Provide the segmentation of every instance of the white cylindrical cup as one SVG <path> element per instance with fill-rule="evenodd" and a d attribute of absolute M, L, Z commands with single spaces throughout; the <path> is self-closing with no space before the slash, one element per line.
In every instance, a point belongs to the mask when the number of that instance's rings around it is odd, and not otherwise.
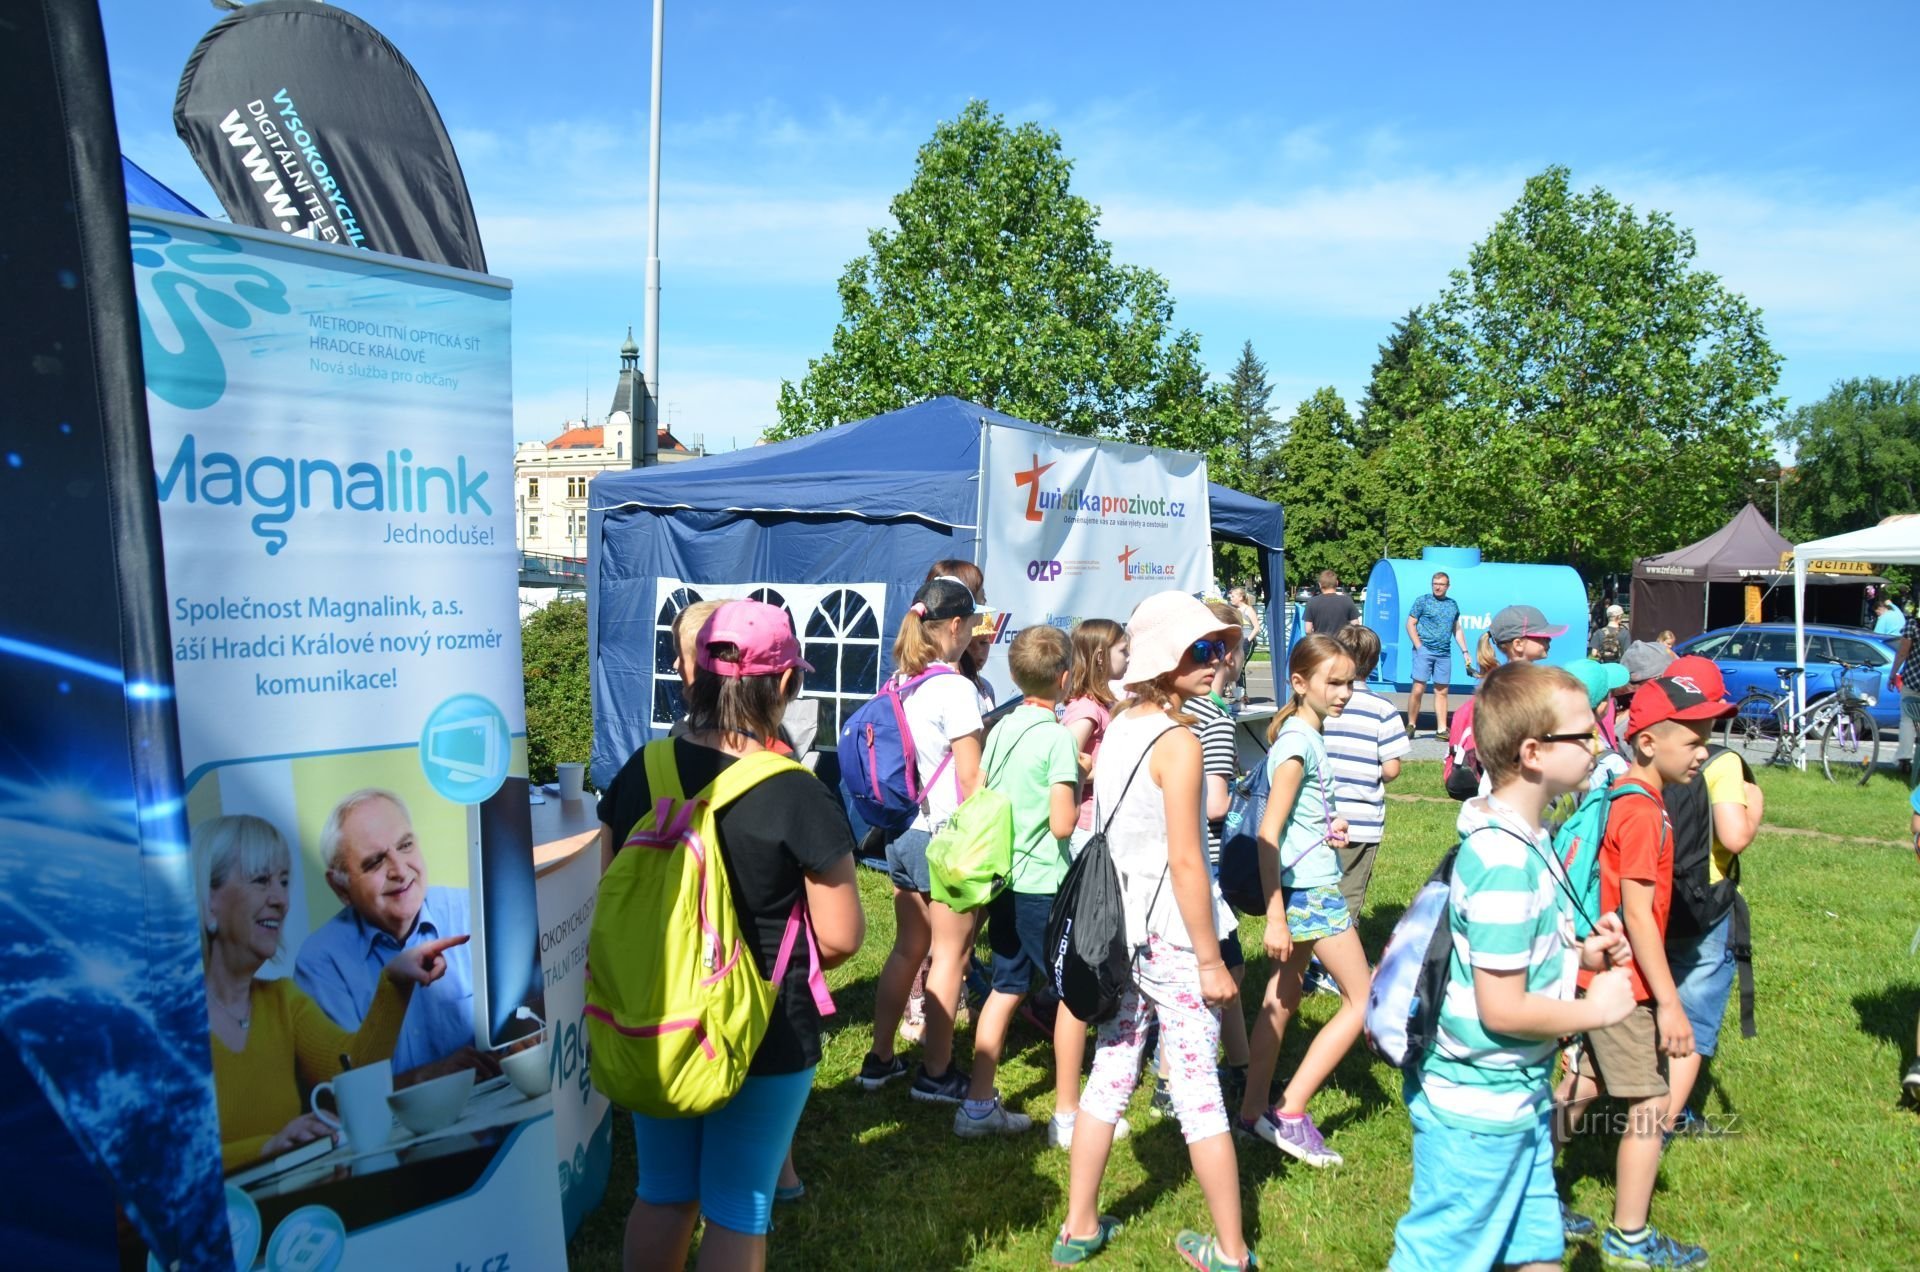
<path fill-rule="evenodd" d="M 390 1061 L 382 1060 L 343 1072 L 330 1081 L 315 1085 L 309 1098 L 312 1111 L 327 1125 L 343 1132 L 355 1152 L 367 1152 L 385 1145 L 391 1138 L 394 1122 L 386 1097 L 392 1093 L 392 1070 Z M 336 1110 L 331 1112 L 320 1107 L 322 1093 L 330 1095 Z"/>
<path fill-rule="evenodd" d="M 585 764 L 576 762 L 561 762 L 556 765 L 559 789 L 561 798 L 567 801 L 576 801 L 582 798 Z"/>

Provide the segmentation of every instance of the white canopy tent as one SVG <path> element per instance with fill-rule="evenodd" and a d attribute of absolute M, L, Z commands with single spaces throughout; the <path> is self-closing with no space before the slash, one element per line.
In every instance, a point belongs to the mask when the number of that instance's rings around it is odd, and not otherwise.
<path fill-rule="evenodd" d="M 1798 665 L 1805 666 L 1804 602 L 1807 576 L 1811 563 L 1829 561 L 1881 564 L 1920 565 L 1920 516 L 1903 516 L 1889 519 L 1876 526 L 1797 545 L 1793 552 L 1795 606 L 1795 658 Z M 1795 685 L 1796 711 L 1805 709 L 1804 678 L 1799 678 Z"/>

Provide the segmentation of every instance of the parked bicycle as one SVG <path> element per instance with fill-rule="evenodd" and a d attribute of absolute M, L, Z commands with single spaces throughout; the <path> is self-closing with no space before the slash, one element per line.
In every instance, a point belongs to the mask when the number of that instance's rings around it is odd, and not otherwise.
<path fill-rule="evenodd" d="M 1873 701 L 1848 681 L 1848 673 L 1865 664 L 1841 662 L 1837 690 L 1794 712 L 1793 681 L 1806 670 L 1801 667 L 1775 667 L 1781 689 L 1777 695 L 1755 688 L 1742 697 L 1722 727 L 1722 744 L 1742 754 L 1751 767 L 1796 764 L 1802 747 L 1818 743 L 1821 767 L 1828 781 L 1865 783 L 1873 774 L 1879 757 L 1879 731 L 1867 708 Z"/>

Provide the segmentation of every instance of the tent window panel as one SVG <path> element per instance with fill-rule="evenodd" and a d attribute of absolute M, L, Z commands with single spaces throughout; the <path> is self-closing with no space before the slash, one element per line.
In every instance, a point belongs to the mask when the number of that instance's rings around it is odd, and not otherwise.
<path fill-rule="evenodd" d="M 657 676 L 666 677 L 670 676 L 677 681 L 679 677 L 676 668 L 678 653 L 670 626 L 656 630 L 655 669 Z"/>
<path fill-rule="evenodd" d="M 656 677 L 654 704 L 654 723 L 670 724 L 684 715 L 686 709 L 681 684 L 677 677 Z"/>
<path fill-rule="evenodd" d="M 804 647 L 804 658 L 815 669 L 808 675 L 809 687 L 817 686 L 822 692 L 836 692 L 840 687 L 839 667 L 840 657 L 840 647 L 830 641 L 808 641 Z"/>
<path fill-rule="evenodd" d="M 840 650 L 840 687 L 842 692 L 868 697 L 878 693 L 880 660 L 878 645 L 850 642 Z"/>

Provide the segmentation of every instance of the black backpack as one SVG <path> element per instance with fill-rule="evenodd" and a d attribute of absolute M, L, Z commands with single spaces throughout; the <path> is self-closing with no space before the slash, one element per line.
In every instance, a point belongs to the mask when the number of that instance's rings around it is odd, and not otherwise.
<path fill-rule="evenodd" d="M 1607 624 L 1600 629 L 1597 640 L 1597 649 L 1594 655 L 1595 660 L 1604 663 L 1617 663 L 1622 660 L 1625 650 L 1622 629 Z"/>
<path fill-rule="evenodd" d="M 1103 824 L 1097 827 L 1070 866 L 1052 905 L 1046 932 L 1047 948 L 1051 953 L 1048 974 L 1056 996 L 1078 1020 L 1094 1024 L 1112 1018 L 1131 979 L 1133 948 L 1127 936 L 1123 891 Z M 1116 810 L 1158 739 L 1145 748 L 1114 805 Z"/>
<path fill-rule="evenodd" d="M 1712 810 L 1704 776 L 1704 769 L 1728 753 L 1740 759 L 1743 782 L 1755 780 L 1744 758 L 1719 745 L 1710 745 L 1706 762 L 1694 780 L 1683 785 L 1668 784 L 1662 792 L 1674 840 L 1672 899 L 1667 932 L 1669 941 L 1693 939 L 1709 931 L 1730 913 L 1734 915 L 1728 943 L 1739 973 L 1742 1035 L 1755 1037 L 1750 916 L 1744 898 L 1739 894 L 1740 857 L 1733 857 L 1728 874 L 1717 883 L 1710 882 L 1712 831 Z"/>

